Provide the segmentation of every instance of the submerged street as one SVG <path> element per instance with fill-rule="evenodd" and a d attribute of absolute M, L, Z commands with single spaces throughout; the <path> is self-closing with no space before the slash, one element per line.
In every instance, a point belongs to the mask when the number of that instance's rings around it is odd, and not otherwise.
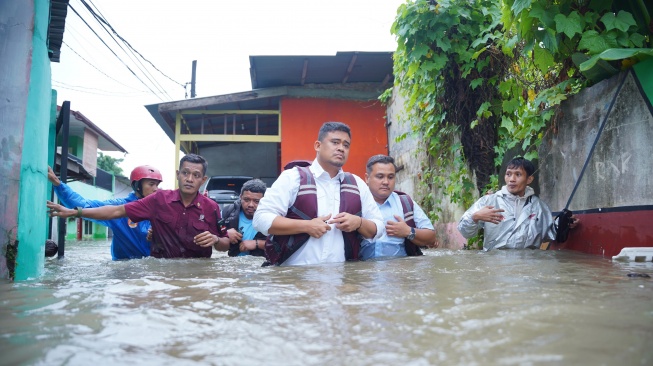
<path fill-rule="evenodd" d="M 216 251 L 210 259 L 174 260 L 148 259 L 111 262 L 108 242 L 67 242 L 65 260 L 47 259 L 45 273 L 38 281 L 2 282 L 0 305 L 2 335 L 0 342 L 3 364 L 44 365 L 102 365 L 125 364 L 152 365 L 235 365 L 258 364 L 286 365 L 493 364 L 509 365 L 530 364 L 650 364 L 653 359 L 653 283 L 650 278 L 632 277 L 635 273 L 653 273 L 653 263 L 623 263 L 570 251 L 469 251 L 427 250 L 424 256 L 382 261 L 296 267 L 260 267 L 262 259 L 248 256 L 232 258 Z"/>

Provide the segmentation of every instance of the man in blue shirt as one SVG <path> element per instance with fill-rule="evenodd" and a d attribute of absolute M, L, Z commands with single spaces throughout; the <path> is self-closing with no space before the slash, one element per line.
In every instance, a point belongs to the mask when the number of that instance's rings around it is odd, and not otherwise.
<path fill-rule="evenodd" d="M 119 198 L 102 201 L 96 200 L 88 200 L 72 190 L 67 184 L 61 182 L 50 167 L 48 171 L 48 180 L 53 184 L 55 192 L 61 204 L 68 208 L 91 208 L 109 205 L 122 205 L 147 196 L 157 191 L 159 185 L 162 180 L 162 176 L 159 170 L 151 166 L 145 165 L 137 167 L 131 172 L 130 179 L 133 191 L 125 198 Z M 111 246 L 112 260 L 139 258 L 150 256 L 150 242 L 146 239 L 148 231 L 151 226 L 149 221 L 143 221 L 135 223 L 126 217 L 110 220 L 98 220 L 88 219 L 110 228 L 114 234 Z"/>
<path fill-rule="evenodd" d="M 366 167 L 366 181 L 383 217 L 385 225 L 385 232 L 378 240 L 363 240 L 361 250 L 361 259 L 366 260 L 374 258 L 391 257 L 400 257 L 410 255 L 422 255 L 419 246 L 429 246 L 435 244 L 435 233 L 433 225 L 421 208 L 406 194 L 394 191 L 395 185 L 396 168 L 393 157 L 383 155 L 374 155 L 368 161 Z"/>
<path fill-rule="evenodd" d="M 232 204 L 224 207 L 221 216 L 224 221 L 224 225 L 227 230 L 228 237 L 218 239 L 225 245 L 228 240 L 229 245 L 228 256 L 242 256 L 247 255 L 264 256 L 264 248 L 266 236 L 256 230 L 252 225 L 253 216 L 261 199 L 264 195 L 267 188 L 265 183 L 258 179 L 253 179 L 244 183 L 241 189 L 240 196 L 238 200 Z M 214 247 L 218 250 L 219 243 L 216 243 Z"/>

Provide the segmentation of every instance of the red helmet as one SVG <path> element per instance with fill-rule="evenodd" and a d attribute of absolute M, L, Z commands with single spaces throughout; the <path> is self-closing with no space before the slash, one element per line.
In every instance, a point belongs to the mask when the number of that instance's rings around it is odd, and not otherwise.
<path fill-rule="evenodd" d="M 133 183 L 145 178 L 157 180 L 162 182 L 162 176 L 159 170 L 154 167 L 147 165 L 142 165 L 144 166 L 139 166 L 133 169 L 130 176 L 130 181 Z"/>

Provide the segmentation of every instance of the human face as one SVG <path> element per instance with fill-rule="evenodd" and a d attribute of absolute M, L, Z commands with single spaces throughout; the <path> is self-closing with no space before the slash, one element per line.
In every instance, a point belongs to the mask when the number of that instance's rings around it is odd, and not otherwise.
<path fill-rule="evenodd" d="M 349 136 L 350 135 L 343 131 L 332 131 L 325 136 L 322 141 L 315 141 L 315 149 L 317 152 L 317 159 L 323 169 L 331 172 L 335 171 L 336 172 L 346 163 L 349 153 L 351 141 Z"/>
<path fill-rule="evenodd" d="M 177 171 L 177 176 L 180 192 L 185 195 L 192 195 L 196 194 L 199 190 L 200 186 L 209 178 L 204 175 L 203 168 L 202 164 L 187 162 L 187 161 L 182 164 L 181 169 Z"/>
<path fill-rule="evenodd" d="M 505 181 L 508 191 L 512 194 L 520 197 L 524 195 L 527 187 L 533 180 L 533 176 L 528 176 L 526 172 L 522 166 L 518 168 L 507 168 L 505 176 Z"/>
<path fill-rule="evenodd" d="M 248 191 L 244 191 L 240 196 L 241 202 L 241 208 L 243 212 L 248 219 L 252 219 L 254 214 L 263 195 L 262 193 L 256 193 Z"/>
<path fill-rule="evenodd" d="M 142 194 L 144 198 L 156 192 L 161 181 L 153 179 L 145 178 L 140 181 Z"/>
<path fill-rule="evenodd" d="M 380 204 L 384 203 L 394 190 L 395 186 L 395 178 L 396 172 L 393 164 L 377 163 L 373 165 L 370 174 L 366 173 L 366 180 L 372 194 L 376 202 Z"/>

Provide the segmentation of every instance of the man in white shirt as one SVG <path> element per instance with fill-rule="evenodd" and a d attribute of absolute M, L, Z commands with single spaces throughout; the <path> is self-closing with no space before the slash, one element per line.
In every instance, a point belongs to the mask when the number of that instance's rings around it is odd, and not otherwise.
<path fill-rule="evenodd" d="M 363 240 L 361 251 L 361 260 L 376 258 L 397 257 L 423 255 L 418 246 L 432 246 L 435 242 L 435 233 L 433 224 L 417 203 L 413 201 L 411 197 L 404 193 L 395 191 L 396 166 L 392 157 L 384 155 L 374 155 L 368 161 L 366 167 L 366 180 L 372 194 L 382 214 L 385 224 L 385 231 L 379 240 Z"/>
<path fill-rule="evenodd" d="M 383 220 L 381 214 L 367 185 L 361 178 L 343 171 L 341 167 L 346 163 L 349 153 L 351 141 L 350 128 L 345 124 L 338 122 L 327 122 L 321 128 L 314 146 L 317 153 L 316 158 L 309 168 L 297 167 L 283 172 L 261 200 L 254 216 L 253 227 L 262 233 L 271 236 L 266 243 L 266 256 L 271 264 L 300 265 L 359 260 L 360 236 L 366 239 L 379 238 L 383 231 Z"/>

